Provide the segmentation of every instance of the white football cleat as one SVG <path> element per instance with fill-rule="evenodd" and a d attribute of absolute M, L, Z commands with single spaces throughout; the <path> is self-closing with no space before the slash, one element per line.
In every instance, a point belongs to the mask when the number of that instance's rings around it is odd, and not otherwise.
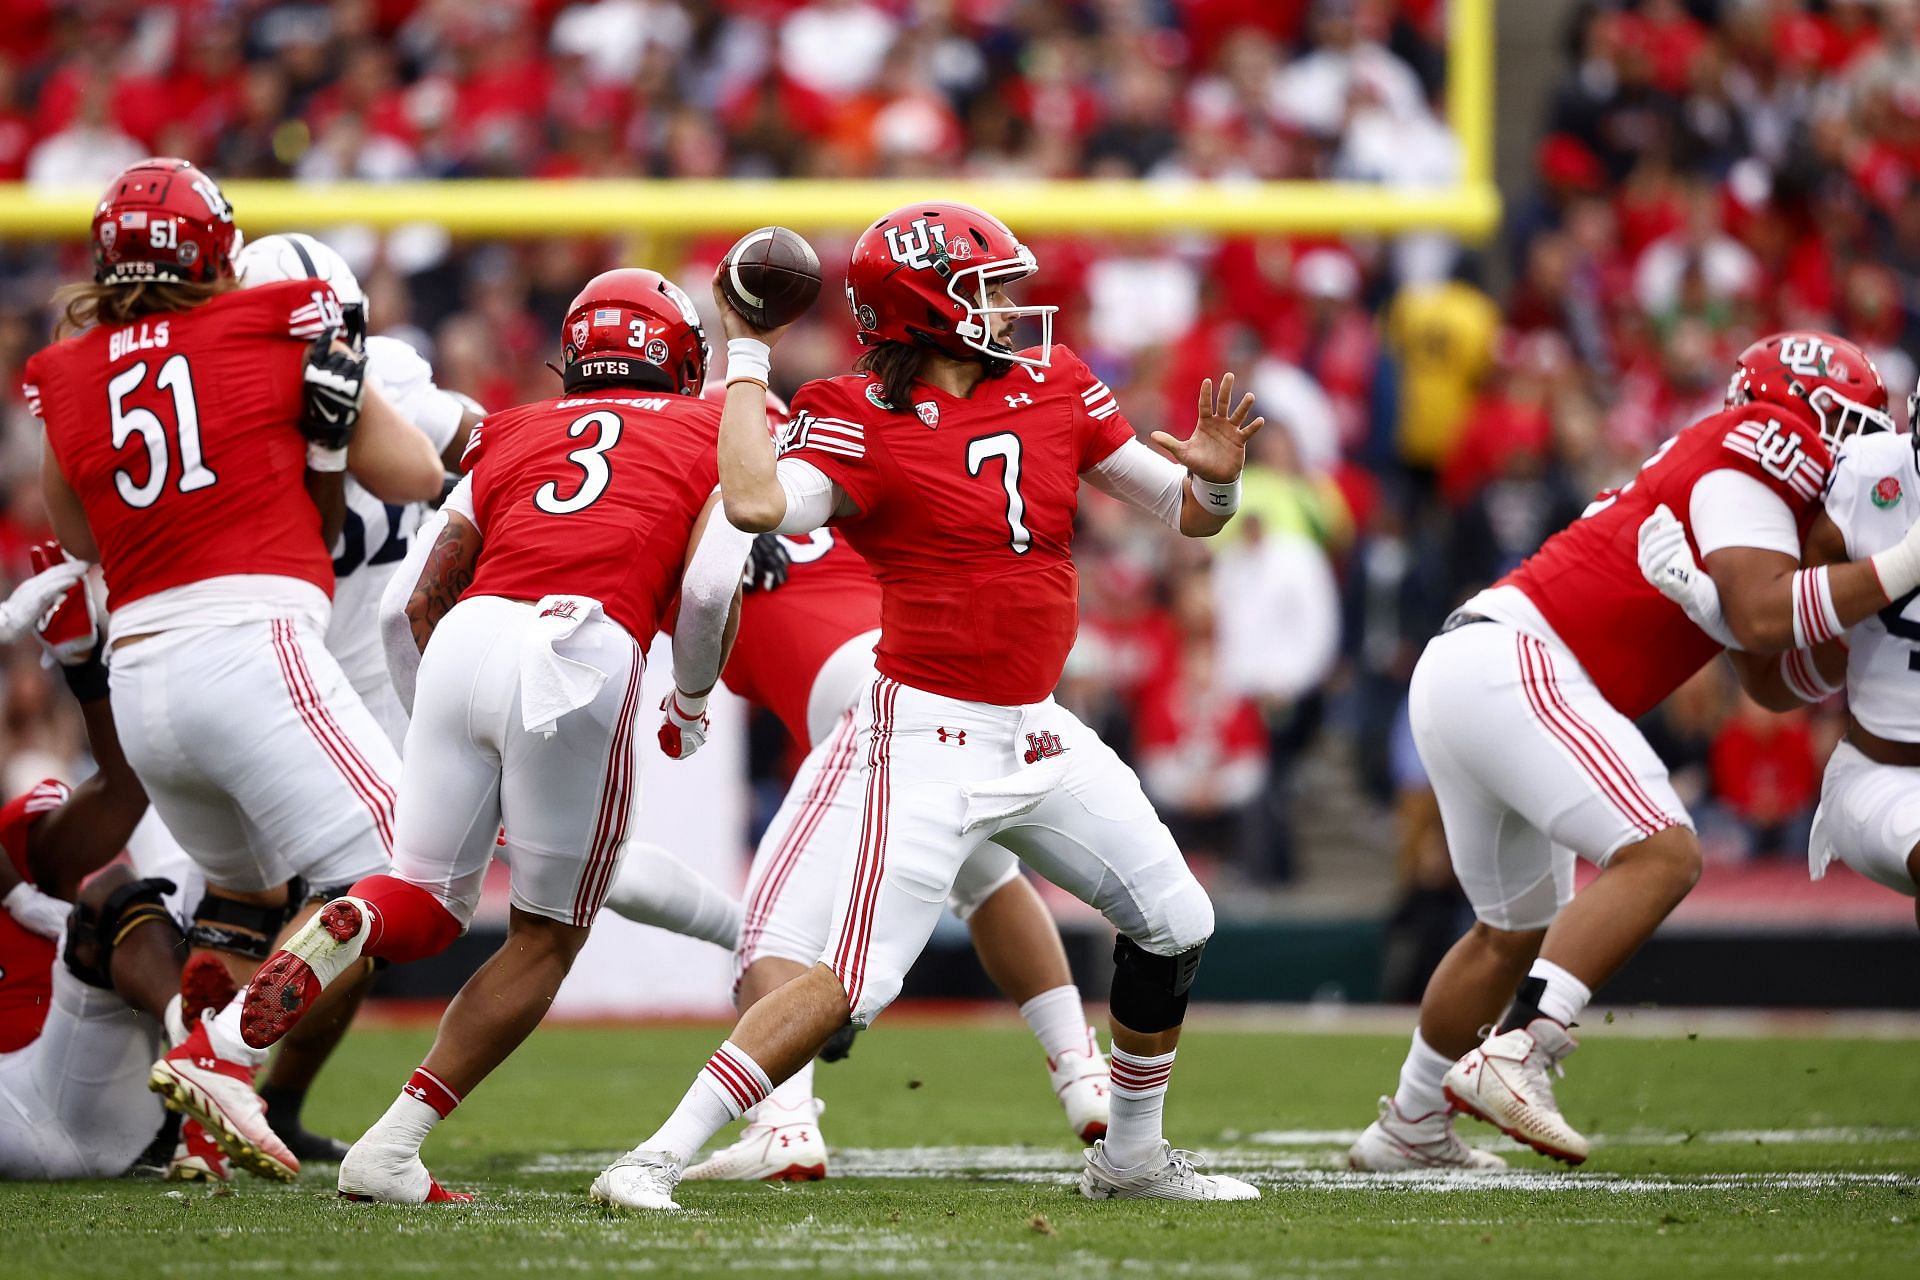
<path fill-rule="evenodd" d="M 816 1118 L 825 1106 L 817 1099 L 813 1099 L 813 1120 L 808 1120 L 803 1111 L 775 1110 L 749 1123 L 736 1141 L 687 1169 L 682 1176 L 686 1180 L 761 1181 L 797 1182 L 822 1180 L 828 1175 L 828 1152 Z"/>
<path fill-rule="evenodd" d="M 371 1143 L 363 1136 L 341 1160 L 336 1189 L 341 1197 L 352 1201 L 400 1204 L 467 1203 L 473 1200 L 472 1194 L 446 1191 L 424 1166 L 417 1149 Z"/>
<path fill-rule="evenodd" d="M 1235 1201 L 1260 1199 L 1260 1191 L 1250 1184 L 1226 1175 L 1206 1175 L 1197 1171 L 1203 1160 L 1196 1153 L 1172 1148 L 1163 1140 L 1159 1158 L 1132 1170 L 1116 1170 L 1106 1159 L 1105 1140 L 1098 1140 L 1086 1153 L 1086 1165 L 1079 1184 L 1080 1193 L 1087 1199 L 1149 1199 L 1191 1201 Z"/>
<path fill-rule="evenodd" d="M 1451 1111 L 1444 1108 L 1412 1120 L 1402 1117 L 1390 1096 L 1379 1099 L 1379 1118 L 1370 1125 L 1348 1151 L 1348 1164 L 1353 1170 L 1373 1172 L 1397 1172 L 1411 1170 L 1455 1170 L 1468 1173 L 1486 1173 L 1506 1169 L 1507 1161 L 1495 1154 L 1470 1147 L 1453 1130 Z"/>
<path fill-rule="evenodd" d="M 636 1151 L 622 1156 L 596 1177 L 590 1188 L 590 1197 L 594 1202 L 614 1208 L 633 1210 L 678 1211 L 680 1207 L 671 1196 L 682 1175 L 678 1162 L 669 1153 L 658 1151 Z"/>
<path fill-rule="evenodd" d="M 1070 1128 L 1082 1142 L 1090 1144 L 1106 1136 L 1110 1114 L 1110 1069 L 1107 1059 L 1099 1050 L 1094 1028 L 1088 1027 L 1086 1052 L 1067 1051 L 1047 1060 L 1050 1082 L 1066 1114 Z"/>
<path fill-rule="evenodd" d="M 148 1077 L 149 1089 L 161 1095 L 166 1107 L 202 1124 L 206 1135 L 233 1163 L 258 1176 L 290 1183 L 298 1176 L 299 1162 L 266 1121 L 264 1104 L 252 1086 L 254 1068 L 220 1058 L 213 1049 L 204 1023 L 194 1026 L 185 1040 L 154 1064 Z"/>
<path fill-rule="evenodd" d="M 1560 1062 L 1578 1047 L 1565 1027 L 1542 1016 L 1524 1028 L 1494 1035 L 1450 1067 L 1443 1081 L 1445 1096 L 1455 1107 L 1498 1127 L 1503 1133 L 1542 1154 L 1574 1166 L 1583 1163 L 1590 1151 L 1589 1141 L 1566 1122 L 1556 1102 L 1549 1073 L 1561 1074 Z"/>

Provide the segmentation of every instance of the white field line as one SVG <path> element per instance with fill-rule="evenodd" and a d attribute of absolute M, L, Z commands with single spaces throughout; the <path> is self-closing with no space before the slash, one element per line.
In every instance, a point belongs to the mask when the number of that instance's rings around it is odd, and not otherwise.
<path fill-rule="evenodd" d="M 1920 1174 L 1839 1172 L 1712 1173 L 1670 1176 L 1524 1170 L 1488 1175 L 1435 1172 L 1364 1174 L 1328 1167 L 1332 1157 L 1305 1158 L 1243 1148 L 1205 1152 L 1206 1167 L 1236 1174 L 1269 1187 L 1337 1191 L 1366 1187 L 1407 1191 L 1603 1191 L 1617 1194 L 1748 1188 L 1811 1191 L 1851 1185 L 1920 1188 Z M 1069 1184 L 1077 1178 L 1079 1163 L 1073 1153 L 1044 1148 L 1011 1146 L 931 1146 L 906 1148 L 831 1148 L 831 1177 L 909 1179 L 964 1178 L 1013 1183 Z M 520 1174 L 597 1174 L 618 1152 L 563 1152 L 540 1156 L 518 1167 Z"/>
<path fill-rule="evenodd" d="M 1920 1010 L 1845 1011 L 1689 1008 L 1592 1007 L 1580 1019 L 1586 1035 L 1643 1039 L 1671 1039 L 1694 1035 L 1710 1039 L 1784 1038 L 1804 1039 L 1920 1040 Z M 1187 1024 L 1197 1030 L 1230 1030 L 1302 1034 L 1409 1034 L 1417 1021 L 1417 1010 L 1409 1006 L 1358 1006 L 1327 1004 L 1196 1005 Z"/>
<path fill-rule="evenodd" d="M 1619 1134 L 1591 1134 L 1589 1140 L 1594 1146 L 1635 1147 L 1780 1145 L 1800 1143 L 1839 1143 L 1864 1144 L 1920 1141 L 1920 1129 L 1871 1127 L 1817 1127 L 1800 1129 L 1755 1129 L 1704 1131 L 1691 1133 L 1638 1129 Z M 1360 1129 L 1300 1130 L 1264 1130 L 1246 1135 L 1228 1134 L 1229 1139 L 1274 1147 L 1348 1147 L 1360 1137 Z M 1470 1145 L 1492 1150 L 1520 1150 L 1521 1145 L 1504 1138 L 1469 1138 Z"/>

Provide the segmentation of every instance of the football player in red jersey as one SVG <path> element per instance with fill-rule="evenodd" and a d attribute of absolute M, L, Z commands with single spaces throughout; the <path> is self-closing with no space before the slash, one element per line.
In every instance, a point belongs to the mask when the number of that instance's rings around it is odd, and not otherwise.
<path fill-rule="evenodd" d="M 743 600 L 739 635 L 722 679 L 736 694 L 774 713 L 808 752 L 753 858 L 736 952 L 736 1005 L 743 1011 L 813 965 L 826 946 L 842 865 L 857 847 L 861 808 L 858 793 L 848 782 L 854 749 L 854 717 L 859 695 L 874 680 L 873 649 L 879 635 L 881 593 L 869 567 L 843 536 L 823 527 L 797 539 L 768 534 L 787 561 L 785 582 L 768 590 L 749 585 Z M 990 841 L 977 847 L 957 874 L 948 904 L 968 928 L 989 977 L 1015 1002 L 1042 1046 L 1053 1088 L 1076 1135 L 1089 1142 L 1106 1135 L 1109 1075 L 1071 975 L 1056 923 L 1009 849 Z M 810 1061 L 778 1087 L 746 1117 L 750 1123 L 736 1142 L 686 1171 L 688 1180 L 808 1180 L 826 1176 L 828 1163 Z M 787 416 L 776 402 L 769 412 L 779 420 Z"/>
<path fill-rule="evenodd" d="M 95 280 L 61 291 L 63 337 L 26 364 L 27 402 L 47 425 L 41 481 L 51 520 L 67 552 L 100 564 L 114 608 L 109 635 L 114 712 L 124 750 L 164 823 L 206 873 L 208 894 L 195 912 L 194 943 L 223 952 L 237 981 L 252 971 L 300 903 L 290 902 L 289 881 L 339 885 L 384 864 L 397 759 L 322 645 L 332 578 L 322 512 L 339 517 L 345 468 L 396 501 L 434 495 L 441 480 L 432 447 L 375 394 L 364 394 L 363 356 L 335 339 L 342 313 L 330 288 L 308 280 L 239 292 L 231 260 L 241 241 L 228 202 L 210 178 L 182 160 L 152 159 L 130 166 L 111 182 L 91 223 Z M 242 1165 L 269 1177 L 292 1177 L 298 1161 L 268 1127 L 248 1077 L 261 1058 L 238 1035 L 237 1008 L 154 1068 L 153 1086 L 202 1121 Z"/>
<path fill-rule="evenodd" d="M 1498 1158 L 1468 1149 L 1451 1128 L 1452 1107 L 1482 1118 L 1542 1153 L 1577 1165 L 1590 1146 L 1560 1115 L 1549 1077 L 1576 1045 L 1567 1030 L 1591 998 L 1689 891 L 1700 872 L 1699 844 L 1663 765 L 1633 723 L 1724 648 L 1737 648 L 1735 668 L 1763 697 L 1779 666 L 1771 655 L 1824 641 L 1920 583 L 1920 538 L 1855 564 L 1801 568 L 1801 548 L 1840 440 L 1861 429 L 1889 429 L 1886 389 L 1870 360 L 1856 345 L 1822 333 L 1781 333 L 1756 342 L 1741 354 L 1724 409 L 1688 427 L 1659 449 L 1629 484 L 1605 494 L 1511 574 L 1455 610 L 1416 665 L 1408 701 L 1414 739 L 1440 804 L 1452 861 L 1478 919 L 1431 978 L 1398 1090 L 1349 1154 L 1356 1168 L 1498 1168 Z M 1671 514 L 1716 587 L 1725 613 L 1715 632 L 1698 625 L 1642 576 L 1637 545 Z M 1577 898 L 1572 893 L 1576 854 L 1604 869 Z"/>
<path fill-rule="evenodd" d="M 100 870 L 124 848 L 148 801 L 118 745 L 88 588 L 70 560 L 29 578 L 0 609 L 0 643 L 36 629 L 80 702 L 97 773 L 72 788 L 48 779 L 0 809 L 0 881 L 6 910 L 0 913 L 0 1100 L 0 1178 L 30 1179 L 117 1176 L 127 1170 L 163 1126 L 164 1108 L 145 1085 L 163 1027 L 184 1038 L 184 1024 L 168 1011 L 182 996 L 183 934 L 166 901 L 175 885 L 119 867 Z M 215 963 L 218 984 L 195 983 L 195 1007 L 232 995 L 224 967 Z M 34 547 L 36 565 L 58 556 L 56 546 Z"/>
<path fill-rule="evenodd" d="M 848 860 L 827 946 L 815 966 L 750 1008 L 662 1128 L 595 1179 L 593 1197 L 624 1208 L 669 1210 L 685 1164 L 712 1134 L 802 1067 L 843 1023 L 866 1024 L 896 996 L 972 850 L 991 839 L 1102 911 L 1117 928 L 1109 1134 L 1090 1149 L 1080 1188 L 1089 1198 L 1253 1199 L 1258 1191 L 1237 1179 L 1205 1176 L 1161 1138 L 1161 1112 L 1190 988 L 1214 920 L 1211 904 L 1125 763 L 1051 696 L 1077 628 L 1077 582 L 1069 548 L 1081 477 L 1146 509 L 1191 537 L 1215 534 L 1236 508 L 1252 403 L 1203 385 L 1197 425 L 1186 441 L 1155 433 L 1176 464 L 1137 441 L 1110 392 L 1067 347 L 1050 344 L 1051 308 L 1016 307 L 1005 288 L 1036 270 L 1033 256 L 996 217 L 965 205 L 928 202 L 884 216 L 857 239 L 848 273 L 848 298 L 866 353 L 862 372 L 803 385 L 780 457 L 768 435 L 764 389 L 775 332 L 756 334 L 720 299 L 731 340 L 719 463 L 728 518 L 753 532 L 806 533 L 833 520 L 871 565 L 882 589 L 878 671 L 856 714 L 851 779 L 864 803 L 858 849 Z M 1022 317 L 1041 321 L 1041 343 L 1016 350 L 1012 330 Z"/>
<path fill-rule="evenodd" d="M 340 1165 L 339 1188 L 347 1197 L 405 1204 L 470 1198 L 444 1192 L 423 1165 L 418 1151 L 431 1128 L 537 1027 L 583 943 L 624 853 L 635 790 L 634 730 L 646 640 L 676 595 L 681 602 L 674 638 L 673 755 L 690 755 L 703 737 L 705 702 L 723 664 L 749 538 L 728 525 L 715 492 L 718 409 L 700 399 L 708 347 L 689 299 L 656 272 L 624 268 L 595 277 L 574 300 L 563 323 L 564 395 L 491 415 L 476 431 L 465 455 L 466 476 L 445 503 L 450 514 L 406 609 L 422 649 L 406 746 L 391 872 L 357 882 L 266 963 L 243 997 L 250 1043 L 271 1045 L 308 1010 L 321 989 L 371 956 L 399 963 L 442 951 L 470 922 L 502 823 L 513 884 L 508 939 L 451 1003 L 427 1059 Z"/>

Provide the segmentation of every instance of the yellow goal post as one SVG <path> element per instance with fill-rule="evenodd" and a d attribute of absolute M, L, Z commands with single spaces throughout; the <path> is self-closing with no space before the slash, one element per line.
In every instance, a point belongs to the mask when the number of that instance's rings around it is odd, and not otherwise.
<path fill-rule="evenodd" d="M 747 229 L 773 221 L 809 230 L 856 229 L 885 209 L 935 196 L 988 207 L 1023 234 L 1076 233 L 1152 234 L 1171 230 L 1225 233 L 1397 233 L 1430 229 L 1480 241 L 1497 230 L 1501 205 L 1492 174 L 1494 0 L 1448 0 L 1446 116 L 1460 148 L 1459 180 L 1451 186 L 1413 190 L 1346 182 L 1285 181 L 1245 184 L 1164 184 L 1106 180 L 1021 181 L 971 180 L 932 184 L 925 180 L 450 180 L 329 184 L 241 180 L 222 184 L 249 233 L 355 224 L 381 229 L 430 222 L 459 237 L 519 238 L 578 233 L 638 233 L 670 238 Z M 73 239 L 85 236 L 97 192 L 35 192 L 22 184 L 0 184 L 0 238 Z"/>

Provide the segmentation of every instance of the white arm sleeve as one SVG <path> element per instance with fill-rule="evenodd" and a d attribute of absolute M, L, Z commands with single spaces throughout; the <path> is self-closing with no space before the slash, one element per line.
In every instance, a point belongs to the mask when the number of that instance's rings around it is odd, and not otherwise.
<path fill-rule="evenodd" d="M 673 672 L 677 689 L 689 693 L 709 689 L 717 682 L 722 665 L 724 633 L 729 613 L 754 538 L 729 524 L 722 507 L 716 503 L 700 540 L 689 561 L 681 582 L 680 607 L 672 639 Z"/>
<path fill-rule="evenodd" d="M 411 716 L 421 652 L 416 646 L 406 608 L 433 547 L 447 523 L 446 511 L 457 511 L 477 526 L 471 499 L 471 478 L 466 476 L 456 486 L 439 511 L 430 514 L 415 531 L 406 557 L 389 579 L 379 604 L 379 623 L 390 679 L 402 705 Z"/>
<path fill-rule="evenodd" d="M 1097 489 L 1154 515 L 1171 528 L 1179 530 L 1187 473 L 1184 468 L 1137 440 L 1128 440 L 1085 474 L 1085 479 Z"/>
<path fill-rule="evenodd" d="M 791 535 L 808 533 L 826 524 L 842 501 L 844 493 L 818 468 L 800 458 L 781 458 L 776 465 L 776 474 L 786 498 L 786 512 L 774 532 Z"/>
<path fill-rule="evenodd" d="M 1799 560 L 1801 552 L 1800 537 L 1793 513 L 1781 495 L 1752 475 L 1732 469 L 1718 469 L 1701 476 L 1691 492 L 1687 523 L 1703 560 L 1714 551 L 1730 547 L 1747 547 L 1780 552 Z"/>

